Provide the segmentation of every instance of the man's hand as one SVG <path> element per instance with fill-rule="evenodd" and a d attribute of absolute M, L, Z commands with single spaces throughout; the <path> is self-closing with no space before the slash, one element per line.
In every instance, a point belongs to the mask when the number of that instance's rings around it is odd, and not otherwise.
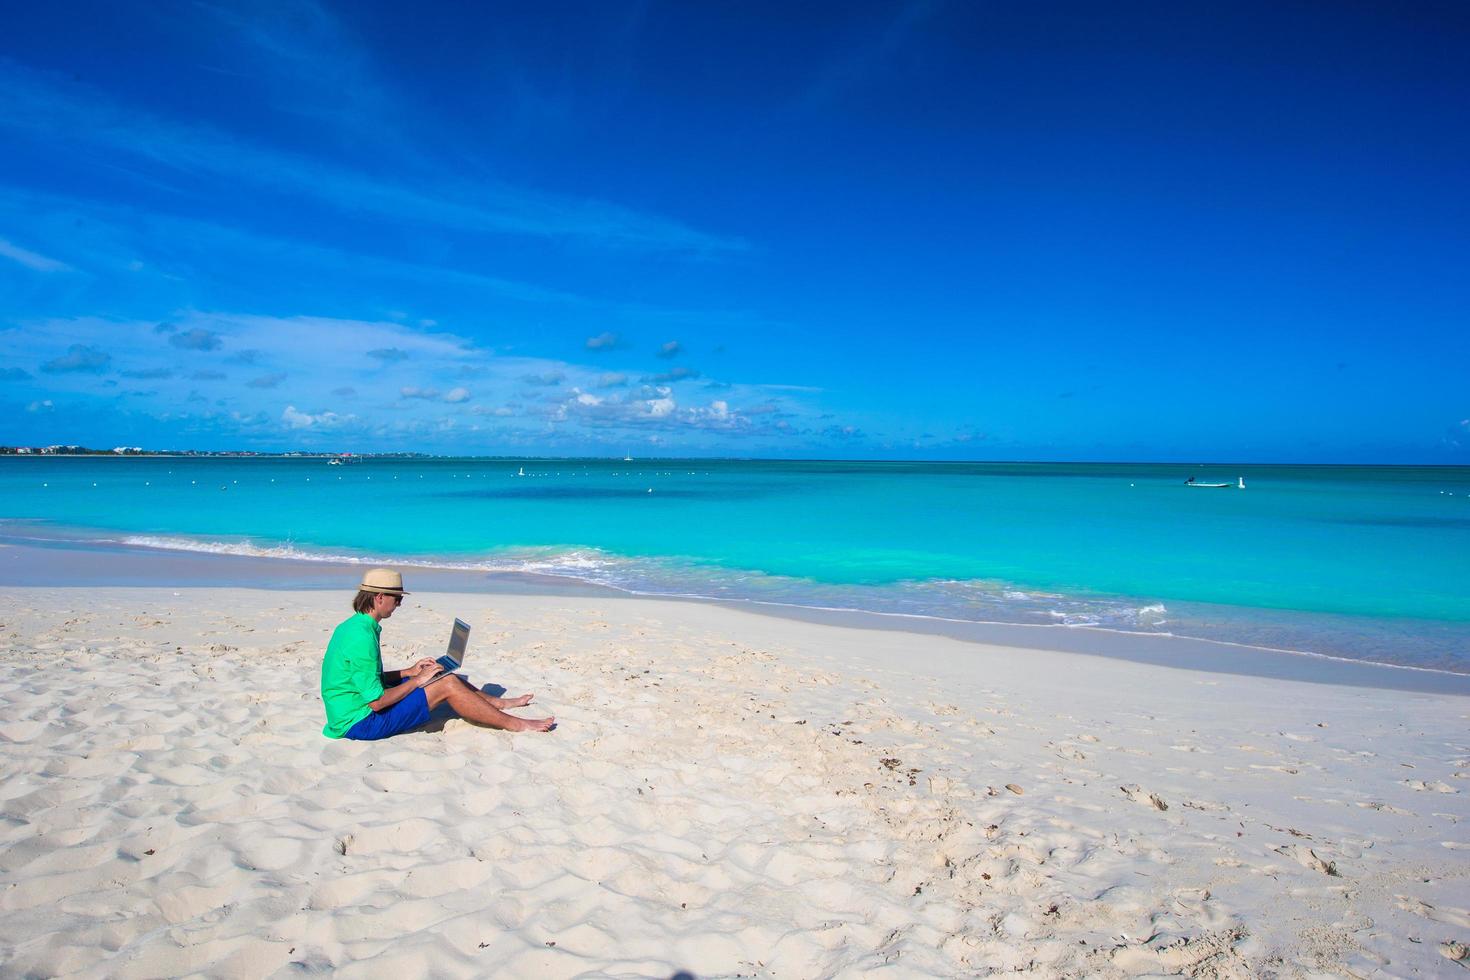
<path fill-rule="evenodd" d="M 431 658 L 422 658 L 410 667 L 400 672 L 401 678 L 406 679 L 417 678 L 423 671 L 437 671 L 439 668 L 437 661 Z"/>
<path fill-rule="evenodd" d="M 444 673 L 437 662 L 429 661 L 430 666 L 421 670 L 411 679 L 415 686 L 421 688 L 426 686 Z"/>

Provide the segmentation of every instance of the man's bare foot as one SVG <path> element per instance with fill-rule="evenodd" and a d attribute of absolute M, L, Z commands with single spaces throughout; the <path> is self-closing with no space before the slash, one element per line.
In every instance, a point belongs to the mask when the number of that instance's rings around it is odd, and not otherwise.
<path fill-rule="evenodd" d="M 523 707 L 531 703 L 535 697 L 534 693 L 531 693 L 508 699 L 501 699 L 503 708 L 512 708 Z"/>
<path fill-rule="evenodd" d="M 515 719 L 519 724 L 510 730 L 518 732 L 547 732 L 555 725 L 554 717 L 542 719 Z"/>

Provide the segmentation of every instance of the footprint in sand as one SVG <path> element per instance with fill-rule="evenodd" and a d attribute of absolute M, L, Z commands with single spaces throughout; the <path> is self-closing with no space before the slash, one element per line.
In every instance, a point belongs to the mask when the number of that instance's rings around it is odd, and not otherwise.
<path fill-rule="evenodd" d="M 47 721 L 33 722 L 14 722 L 0 727 L 0 739 L 16 743 L 23 743 L 32 741 L 48 727 Z"/>
<path fill-rule="evenodd" d="M 1405 810 L 1386 803 L 1375 801 L 1368 802 L 1359 802 L 1355 804 L 1361 808 L 1366 808 L 1399 815 L 1412 816 L 1416 815 L 1411 811 Z"/>
<path fill-rule="evenodd" d="M 1335 862 L 1325 861 L 1318 856 L 1308 846 L 1297 844 L 1290 844 L 1272 849 L 1277 853 L 1291 858 L 1306 869 L 1318 871 L 1332 877 L 1342 877 L 1336 866 Z"/>
<path fill-rule="evenodd" d="M 1401 784 L 1417 791 L 1431 791 L 1450 794 L 1458 793 L 1459 790 L 1441 781 L 1429 782 L 1422 780 L 1402 780 Z"/>
<path fill-rule="evenodd" d="M 1142 790 L 1136 783 L 1118 787 L 1130 801 L 1151 806 L 1160 811 L 1168 810 L 1168 804 L 1159 795 Z"/>
<path fill-rule="evenodd" d="M 1470 911 L 1450 906 L 1436 906 L 1408 896 L 1395 895 L 1397 908 L 1416 914 L 1433 921 L 1463 928 L 1470 928 Z"/>

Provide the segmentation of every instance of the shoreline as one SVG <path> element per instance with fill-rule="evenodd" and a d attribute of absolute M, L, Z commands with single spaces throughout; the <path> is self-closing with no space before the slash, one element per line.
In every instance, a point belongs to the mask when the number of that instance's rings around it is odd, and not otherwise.
<path fill-rule="evenodd" d="M 423 591 L 500 595 L 591 597 L 619 596 L 644 601 L 666 601 L 744 610 L 779 620 L 946 638 L 972 644 L 1085 655 L 1182 670 L 1355 687 L 1470 696 L 1470 673 L 1362 661 L 1302 651 L 1272 649 L 1247 644 L 1103 627 L 963 621 L 916 614 L 825 608 L 748 599 L 643 593 L 561 575 L 459 569 L 406 565 L 411 582 L 427 580 Z M 364 564 L 288 557 L 245 555 L 56 539 L 48 541 L 0 538 L 0 549 L 15 559 L 0 564 L 0 585 L 77 587 L 138 585 L 176 588 L 227 587 L 277 589 L 342 589 L 342 582 L 359 573 Z"/>

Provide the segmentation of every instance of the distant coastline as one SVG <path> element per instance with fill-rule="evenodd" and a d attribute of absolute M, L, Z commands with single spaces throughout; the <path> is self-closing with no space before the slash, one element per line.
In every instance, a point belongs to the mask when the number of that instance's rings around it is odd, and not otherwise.
<path fill-rule="evenodd" d="M 0 446 L 0 456 L 33 456 L 98 458 L 121 457 L 129 458 L 150 457 L 181 458 L 263 458 L 411 459 L 442 458 L 429 454 L 414 452 L 394 452 L 364 453 L 294 450 L 277 452 L 244 450 L 153 450 L 138 447 L 117 447 L 110 449 L 101 449 L 72 445 L 49 445 L 45 446 Z"/>
<path fill-rule="evenodd" d="M 1470 463 L 1426 462 L 1305 462 L 1293 460 L 1183 459 L 970 459 L 870 457 L 687 455 L 650 455 L 630 459 L 613 453 L 605 455 L 570 455 L 443 453 L 408 451 L 254 450 L 148 449 L 140 447 L 96 448 L 70 444 L 38 446 L 0 445 L 0 456 L 44 456 L 52 458 L 216 458 L 390 460 L 394 459 L 553 462 L 600 462 L 613 461 L 649 463 L 686 461 L 795 464 L 870 464 L 900 466 L 1045 466 L 1049 467 L 1162 466 L 1202 469 L 1232 469 L 1248 467 L 1287 467 L 1311 469 L 1438 469 L 1470 471 Z"/>

